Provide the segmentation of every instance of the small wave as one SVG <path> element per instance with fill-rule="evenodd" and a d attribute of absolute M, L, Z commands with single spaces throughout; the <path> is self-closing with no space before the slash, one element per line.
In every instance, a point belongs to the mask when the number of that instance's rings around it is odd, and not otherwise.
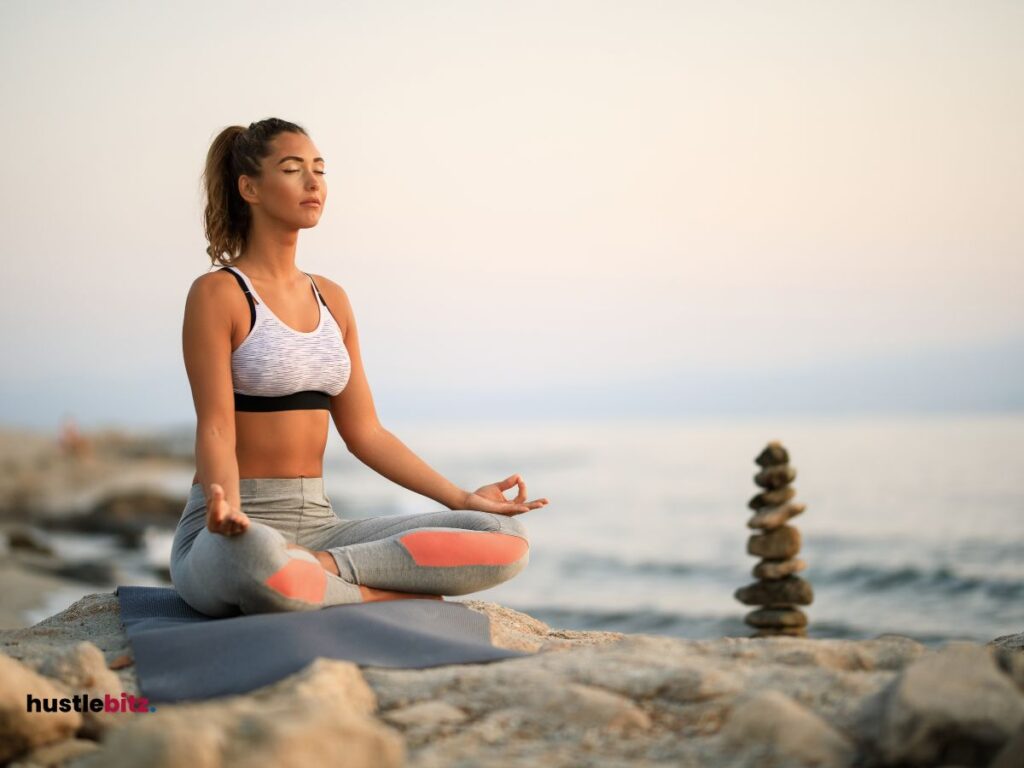
<path fill-rule="evenodd" d="M 552 628 L 582 631 L 603 631 L 671 636 L 686 639 L 711 639 L 723 637 L 751 637 L 755 630 L 744 623 L 742 610 L 733 616 L 714 616 L 680 613 L 670 613 L 647 609 L 633 611 L 515 605 L 510 606 L 544 622 Z M 864 626 L 836 620 L 816 620 L 812 615 L 808 630 L 808 638 L 858 640 L 874 639 L 885 633 L 876 626 Z M 954 638 L 940 633 L 900 632 L 900 634 L 930 646 L 939 646 Z M 964 635 L 963 639 L 977 640 Z"/>
<path fill-rule="evenodd" d="M 652 576 L 708 575 L 730 579 L 743 578 L 733 567 L 712 563 L 664 561 L 646 559 L 631 560 L 610 555 L 574 553 L 563 556 L 560 565 L 564 574 L 579 575 L 592 572 L 604 575 L 611 573 L 627 573 Z"/>
<path fill-rule="evenodd" d="M 913 588 L 940 592 L 951 595 L 970 593 L 980 593 L 998 600 L 1018 599 L 1024 596 L 1024 580 L 988 578 L 958 574 L 953 567 L 941 566 L 929 569 L 912 566 L 886 567 L 882 566 L 856 565 L 833 570 L 816 568 L 807 570 L 806 578 L 817 584 L 839 585 L 880 592 Z"/>

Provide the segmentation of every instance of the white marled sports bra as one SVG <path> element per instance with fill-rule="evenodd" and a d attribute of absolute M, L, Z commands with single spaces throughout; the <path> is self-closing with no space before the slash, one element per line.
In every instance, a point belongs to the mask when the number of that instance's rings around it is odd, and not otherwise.
<path fill-rule="evenodd" d="M 232 376 L 236 411 L 271 411 L 330 408 L 329 398 L 341 392 L 348 382 L 351 364 L 338 324 L 311 276 L 307 273 L 317 300 L 320 318 L 318 326 L 310 332 L 297 331 L 280 320 L 256 292 L 250 279 L 236 267 L 222 267 L 235 275 L 250 304 L 251 330 L 231 356 Z"/>

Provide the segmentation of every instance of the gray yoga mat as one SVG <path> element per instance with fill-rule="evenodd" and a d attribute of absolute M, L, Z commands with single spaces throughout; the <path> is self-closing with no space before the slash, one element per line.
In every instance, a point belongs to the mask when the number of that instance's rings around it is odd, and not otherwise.
<path fill-rule="evenodd" d="M 192 609 L 172 587 L 117 586 L 121 620 L 132 647 L 141 695 L 151 703 L 206 699 L 247 692 L 275 682 L 302 669 L 318 657 L 349 660 L 361 666 L 420 668 L 451 664 L 487 662 L 533 654 L 499 648 L 491 644 L 489 617 L 456 602 L 421 599 L 410 599 L 338 605 L 310 611 L 284 612 L 213 618 Z"/>

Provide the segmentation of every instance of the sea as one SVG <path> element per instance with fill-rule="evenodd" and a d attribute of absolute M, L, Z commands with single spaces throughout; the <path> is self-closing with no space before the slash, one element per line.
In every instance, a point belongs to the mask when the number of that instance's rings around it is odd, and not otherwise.
<path fill-rule="evenodd" d="M 738 602 L 733 592 L 750 583 L 756 558 L 746 553 L 757 466 L 754 460 L 770 440 L 783 443 L 796 470 L 795 499 L 807 508 L 790 522 L 802 533 L 803 577 L 813 585 L 814 601 L 807 607 L 809 637 L 862 639 L 895 632 L 934 646 L 955 638 L 986 642 L 998 636 L 1024 631 L 1024 413 L 746 417 L 661 421 L 384 424 L 430 466 L 468 491 L 518 473 L 525 478 L 529 499 L 547 497 L 549 505 L 517 516 L 531 537 L 528 568 L 509 581 L 488 590 L 453 598 L 489 600 L 525 612 L 557 628 L 655 634 L 697 639 L 751 634 L 742 617 L 753 608 Z M 445 507 L 390 481 L 357 460 L 334 432 L 324 456 L 325 488 L 340 518 L 425 513 Z M 144 553 L 113 552 L 123 566 L 121 583 L 159 585 L 146 566 L 169 558 L 172 533 L 152 530 Z M 63 534 L 57 547 L 70 558 L 117 544 Z M 65 591 L 31 617 L 37 621 L 78 599 Z M 167 477 L 167 488 L 186 497 L 192 470 Z"/>

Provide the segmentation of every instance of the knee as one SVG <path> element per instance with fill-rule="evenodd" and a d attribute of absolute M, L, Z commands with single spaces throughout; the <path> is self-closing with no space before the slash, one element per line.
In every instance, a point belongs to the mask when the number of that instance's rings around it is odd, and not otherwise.
<path fill-rule="evenodd" d="M 226 538 L 227 557 L 237 563 L 242 577 L 238 583 L 239 605 L 244 613 L 254 613 L 314 609 L 322 605 L 327 584 L 327 574 L 315 556 L 302 550 L 287 550 L 287 540 L 279 531 L 265 524 L 253 523 L 243 534 Z"/>
<path fill-rule="evenodd" d="M 502 533 L 515 536 L 528 541 L 527 529 L 518 517 L 489 512 L 473 511 L 474 519 L 474 528 L 490 532 Z"/>
<path fill-rule="evenodd" d="M 263 523 L 252 523 L 243 533 L 230 536 L 205 531 L 201 533 L 203 540 L 199 550 L 204 575 L 203 590 L 247 614 L 320 608 L 326 586 L 326 573 L 314 556 L 302 551 L 286 549 L 287 540 L 279 531 Z"/>
<path fill-rule="evenodd" d="M 499 519 L 499 528 L 500 532 L 520 537 L 529 545 L 529 539 L 526 527 L 518 517 L 503 515 L 496 515 Z"/>

